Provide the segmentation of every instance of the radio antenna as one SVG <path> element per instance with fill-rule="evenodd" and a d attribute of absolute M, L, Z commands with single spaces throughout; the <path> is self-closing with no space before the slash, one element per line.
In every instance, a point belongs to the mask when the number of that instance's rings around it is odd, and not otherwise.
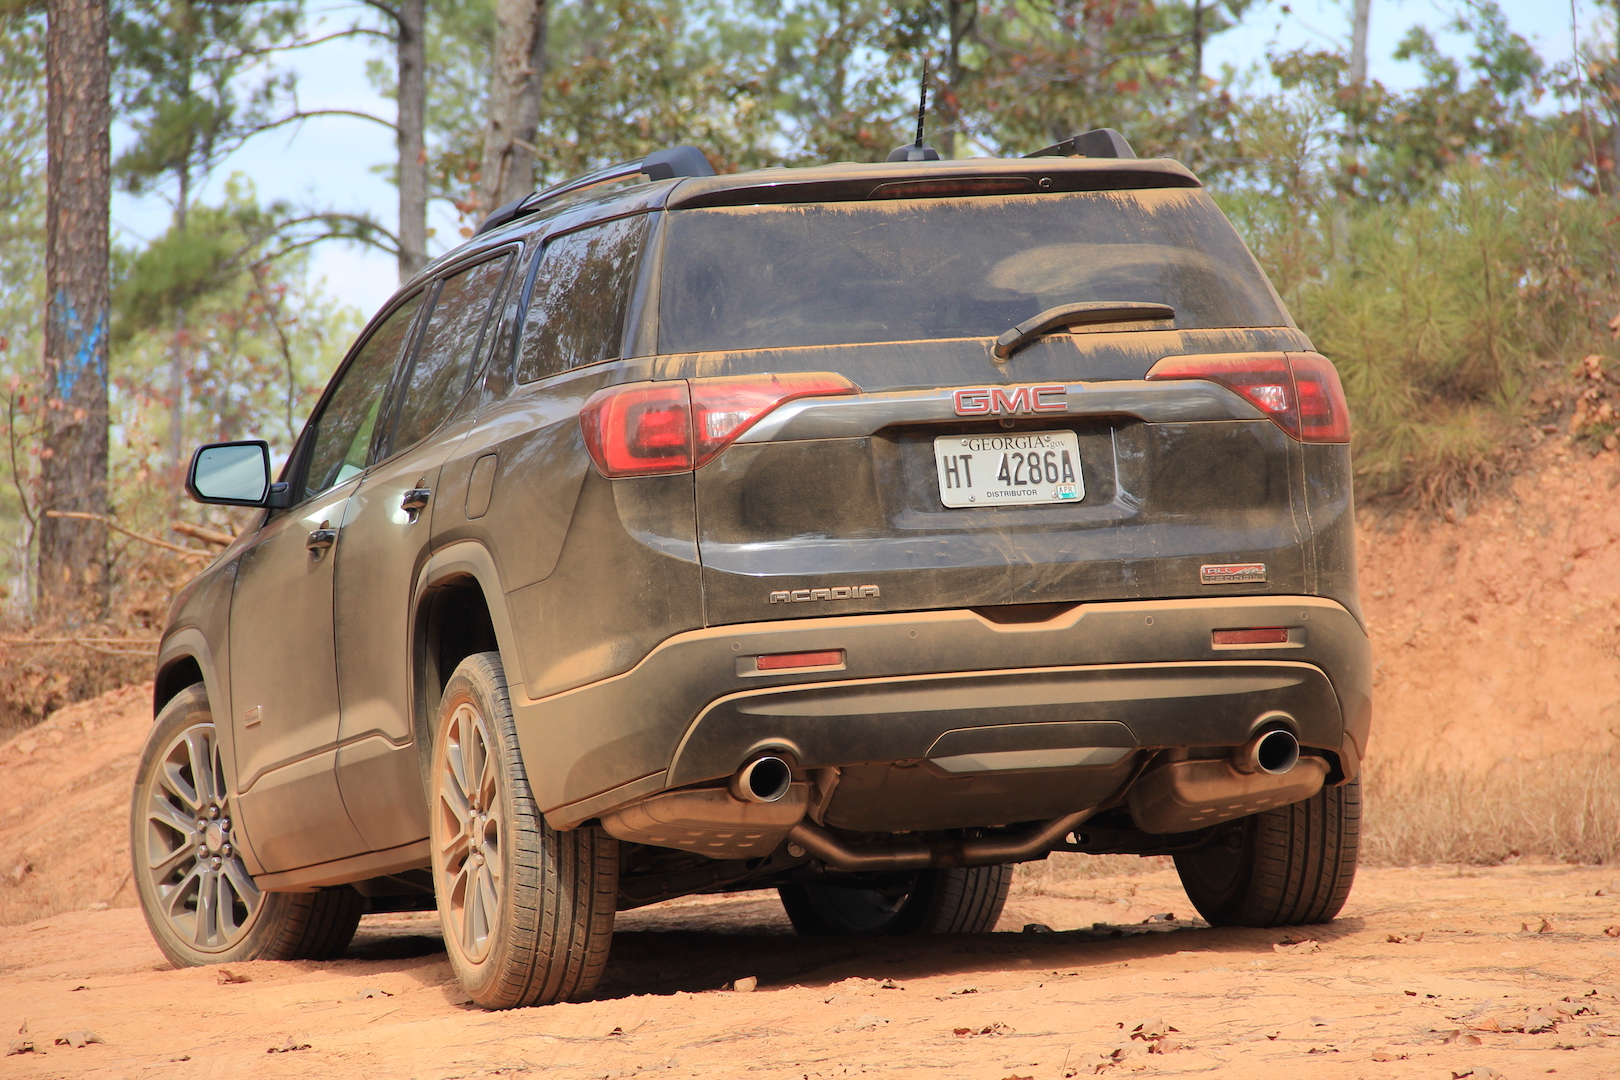
<path fill-rule="evenodd" d="M 920 82 L 920 98 L 917 113 L 916 133 L 914 146 L 920 149 L 923 145 L 924 128 L 928 98 L 928 61 L 924 57 Z"/>
<path fill-rule="evenodd" d="M 892 162 L 915 162 L 940 160 L 940 156 L 935 149 L 924 144 L 923 140 L 928 99 L 928 64 L 925 57 L 922 68 L 915 140 L 910 144 L 903 144 L 889 153 L 886 160 Z"/>

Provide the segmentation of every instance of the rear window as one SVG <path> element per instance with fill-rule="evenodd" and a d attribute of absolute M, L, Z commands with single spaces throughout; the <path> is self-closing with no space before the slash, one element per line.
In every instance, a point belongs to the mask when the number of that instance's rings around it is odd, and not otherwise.
<path fill-rule="evenodd" d="M 672 210 L 662 271 L 659 316 L 659 351 L 667 353 L 994 336 L 1049 307 L 1075 301 L 1146 301 L 1171 305 L 1177 329 L 1292 325 L 1278 299 L 1235 230 L 1205 192 L 1181 189 L 1144 190 Z"/>

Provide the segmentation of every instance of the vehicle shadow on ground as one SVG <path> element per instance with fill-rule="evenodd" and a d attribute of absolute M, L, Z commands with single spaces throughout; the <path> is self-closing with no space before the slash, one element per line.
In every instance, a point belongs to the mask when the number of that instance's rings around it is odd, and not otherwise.
<path fill-rule="evenodd" d="M 1343 919 L 1328 926 L 1269 929 L 1215 929 L 1200 924 L 1175 927 L 1111 926 L 1063 932 L 981 934 L 879 939 L 800 938 L 778 933 L 757 934 L 670 930 L 623 932 L 615 935 L 614 950 L 596 998 L 717 990 L 746 975 L 758 977 L 761 989 L 777 985 L 828 985 L 849 978 L 896 980 L 1014 970 L 1077 969 L 1188 952 L 1231 954 L 1235 963 L 1273 954 L 1278 943 L 1313 940 L 1325 943 L 1361 930 L 1360 919 Z"/>
<path fill-rule="evenodd" d="M 616 932 L 607 969 L 594 999 L 716 991 L 743 977 L 756 976 L 761 988 L 790 985 L 828 985 L 850 978 L 897 980 L 959 975 L 966 980 L 983 971 L 1078 969 L 1189 952 L 1231 955 L 1234 963 L 1274 954 L 1276 945 L 1291 953 L 1288 942 L 1318 941 L 1325 944 L 1362 930 L 1362 920 L 1353 918 L 1313 927 L 1265 929 L 1216 929 L 1202 924 L 1095 926 L 1088 930 L 867 939 L 801 938 L 775 924 L 685 930 L 670 924 Z M 362 929 L 343 959 L 386 963 L 442 955 L 445 945 L 431 922 L 415 932 Z"/>

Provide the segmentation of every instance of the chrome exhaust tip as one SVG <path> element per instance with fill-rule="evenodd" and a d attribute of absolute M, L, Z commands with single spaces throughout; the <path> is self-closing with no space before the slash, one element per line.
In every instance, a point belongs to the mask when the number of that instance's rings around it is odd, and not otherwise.
<path fill-rule="evenodd" d="M 1286 774 L 1296 765 L 1300 757 L 1298 740 L 1291 732 L 1283 729 L 1272 729 L 1261 733 L 1237 749 L 1233 756 L 1233 765 L 1239 772 L 1252 775 L 1262 773 L 1272 775 Z"/>
<path fill-rule="evenodd" d="M 774 803 L 783 798 L 790 789 L 792 778 L 791 766 L 783 758 L 773 755 L 764 755 L 751 761 L 734 774 L 730 784 L 730 792 L 736 798 L 743 801 L 758 803 Z"/>

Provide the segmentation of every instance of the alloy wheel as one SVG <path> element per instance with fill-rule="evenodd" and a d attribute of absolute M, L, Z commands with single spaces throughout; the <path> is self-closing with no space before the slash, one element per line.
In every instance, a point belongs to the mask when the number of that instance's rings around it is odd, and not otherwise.
<path fill-rule="evenodd" d="M 158 912 L 179 936 L 201 952 L 220 952 L 238 942 L 253 924 L 265 901 L 242 862 L 232 831 L 231 807 L 214 723 L 189 726 L 174 737 L 160 757 L 145 800 L 144 869 L 158 899 Z"/>
<path fill-rule="evenodd" d="M 436 767 L 437 841 L 439 848 L 437 889 L 448 901 L 446 907 L 450 925 L 445 929 L 468 961 L 479 964 L 488 955 L 499 919 L 504 887 L 502 859 L 502 811 L 498 778 L 499 763 L 488 722 L 470 702 L 461 702 L 444 725 Z"/>

